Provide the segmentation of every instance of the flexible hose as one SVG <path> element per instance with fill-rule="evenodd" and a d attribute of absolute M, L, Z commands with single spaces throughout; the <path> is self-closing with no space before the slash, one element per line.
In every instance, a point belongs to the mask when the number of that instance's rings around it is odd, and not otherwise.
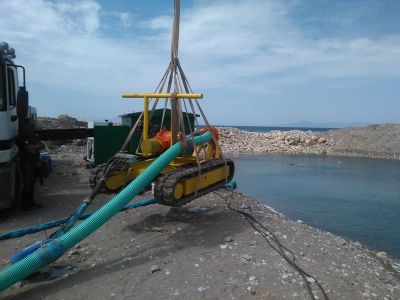
<path fill-rule="evenodd" d="M 44 245 L 39 249 L 12 265 L 10 265 L 0 271 L 0 292 L 33 273 L 38 271 L 44 266 L 56 260 L 68 250 L 95 231 L 117 213 L 132 199 L 136 196 L 150 184 L 155 178 L 173 159 L 182 154 L 183 150 L 182 143 L 178 142 L 162 154 L 151 164 L 132 182 L 106 204 L 90 217 L 74 227 L 64 235 Z M 208 132 L 200 136 L 194 138 L 195 144 L 198 145 L 206 143 L 212 139 L 211 133 Z"/>
<path fill-rule="evenodd" d="M 53 235 L 51 235 L 49 239 L 39 241 L 29 246 L 24 249 L 18 251 L 11 256 L 9 261 L 12 265 L 35 251 L 41 247 L 45 244 L 49 243 L 51 240 Z M 155 204 L 157 202 L 156 201 L 153 197 L 152 199 L 148 199 L 139 201 L 127 205 L 119 212 L 129 209 Z M 78 219 L 86 219 L 91 216 L 94 212 L 90 212 L 83 215 Z M 59 221 L 54 221 L 44 224 L 40 224 L 42 229 L 43 228 L 44 228 L 46 224 L 50 225 L 54 224 Z M 62 224 L 64 224 L 66 219 L 62 220 Z M 32 228 L 37 230 L 37 227 Z M 56 233 L 60 232 L 61 231 L 56 231 Z M 65 229 L 64 232 L 66 232 Z"/>
<path fill-rule="evenodd" d="M 46 230 L 65 224 L 70 218 L 65 218 L 63 219 L 55 220 L 40 224 L 30 227 L 23 228 L 9 232 L 4 233 L 0 234 L 0 241 L 3 240 L 16 238 Z M 156 203 L 155 198 L 143 200 L 131 204 L 127 204 L 120 212 L 130 209 L 148 205 Z M 79 218 L 79 220 L 84 220 L 91 216 L 95 212 L 91 212 L 83 214 Z"/>

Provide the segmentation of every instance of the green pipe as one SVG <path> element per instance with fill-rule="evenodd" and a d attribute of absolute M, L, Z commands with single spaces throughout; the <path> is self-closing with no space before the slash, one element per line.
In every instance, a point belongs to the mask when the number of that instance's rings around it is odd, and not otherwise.
<path fill-rule="evenodd" d="M 193 151 L 193 144 L 191 140 L 182 142 L 178 142 L 162 154 L 151 164 L 132 182 L 89 218 L 74 227 L 64 235 L 44 245 L 36 251 L 12 265 L 10 265 L 0 271 L 0 293 L 12 285 L 25 278 L 31 274 L 36 272 L 46 265 L 57 260 L 61 256 L 68 250 L 91 234 L 110 219 L 124 207 L 129 202 L 150 184 L 161 171 L 176 157 Z M 202 135 L 194 137 L 194 143 L 198 145 L 206 143 L 212 139 L 211 133 L 208 132 Z"/>

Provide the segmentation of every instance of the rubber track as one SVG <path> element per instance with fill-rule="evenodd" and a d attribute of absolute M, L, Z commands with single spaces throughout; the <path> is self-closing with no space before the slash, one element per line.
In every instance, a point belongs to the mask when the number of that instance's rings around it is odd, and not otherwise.
<path fill-rule="evenodd" d="M 98 165 L 90 171 L 89 182 L 90 187 L 93 189 L 95 188 L 98 182 L 103 175 L 105 170 L 106 164 L 107 163 L 103 163 Z"/>
<path fill-rule="evenodd" d="M 213 159 L 201 165 L 201 174 L 203 174 L 218 168 L 228 165 L 230 170 L 227 180 L 223 180 L 205 188 L 197 191 L 197 195 L 196 192 L 178 200 L 174 200 L 174 189 L 176 184 L 181 181 L 198 176 L 199 172 L 199 169 L 197 165 L 193 166 L 173 172 L 168 173 L 157 178 L 155 182 L 154 191 L 154 195 L 157 202 L 164 205 L 177 207 L 186 204 L 195 199 L 195 196 L 199 197 L 215 190 L 223 186 L 226 182 L 232 180 L 234 173 L 234 164 L 232 160 L 228 159 Z"/>

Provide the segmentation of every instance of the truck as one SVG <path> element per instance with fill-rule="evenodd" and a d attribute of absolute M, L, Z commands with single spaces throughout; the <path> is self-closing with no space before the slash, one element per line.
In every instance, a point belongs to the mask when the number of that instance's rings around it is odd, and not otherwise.
<path fill-rule="evenodd" d="M 15 50 L 11 47 L 5 41 L 0 44 L 0 209 L 11 208 L 14 204 L 18 204 L 21 200 L 24 183 L 25 179 L 22 170 L 24 161 L 20 159 L 24 151 L 20 145 L 26 142 L 26 137 L 30 134 L 24 130 L 26 122 L 36 119 L 36 108 L 29 106 L 28 94 L 25 81 L 25 67 L 13 63 L 16 57 Z M 19 75 L 22 75 L 22 82 L 19 81 Z"/>

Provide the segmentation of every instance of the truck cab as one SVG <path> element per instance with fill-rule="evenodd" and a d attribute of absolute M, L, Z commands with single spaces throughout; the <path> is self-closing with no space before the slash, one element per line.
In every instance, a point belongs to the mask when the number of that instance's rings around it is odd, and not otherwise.
<path fill-rule="evenodd" d="M 25 86 L 25 71 L 23 67 L 17 65 L 12 61 L 15 57 L 15 52 L 13 48 L 9 47 L 7 43 L 0 43 L 0 209 L 6 208 L 10 207 L 17 196 L 20 189 L 21 181 L 21 173 L 18 164 L 18 139 L 21 134 L 23 123 L 27 117 L 29 108 L 28 103 L 28 96 Z M 22 87 L 19 86 L 18 75 L 18 69 L 21 69 L 24 78 Z"/>

